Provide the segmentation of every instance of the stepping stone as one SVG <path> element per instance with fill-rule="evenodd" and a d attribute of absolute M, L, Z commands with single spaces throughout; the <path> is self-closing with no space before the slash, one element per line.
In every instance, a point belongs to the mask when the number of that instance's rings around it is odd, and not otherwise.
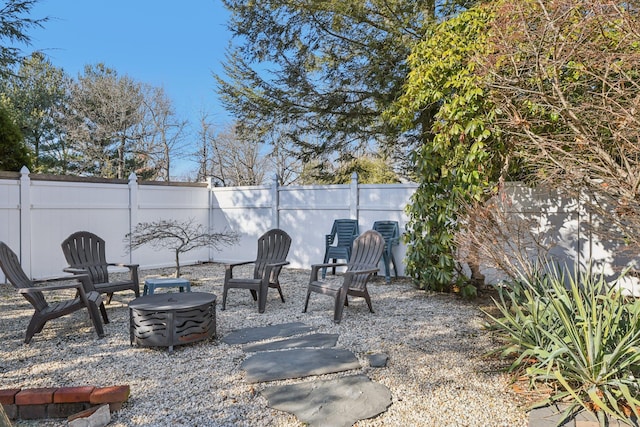
<path fill-rule="evenodd" d="M 318 375 L 362 368 L 359 361 L 351 351 L 343 349 L 323 348 L 325 349 L 295 349 L 256 353 L 242 362 L 241 367 L 246 373 L 246 381 L 252 383 L 285 379 L 301 378 L 312 375 Z"/>
<path fill-rule="evenodd" d="M 261 393 L 268 401 L 268 407 L 292 413 L 302 422 L 312 426 L 321 426 L 346 427 L 351 426 L 359 420 L 373 417 L 387 410 L 392 402 L 392 397 L 388 388 L 381 384 L 373 382 L 364 375 L 355 375 L 332 380 L 315 381 L 290 385 L 266 387 Z"/>
<path fill-rule="evenodd" d="M 284 324 L 274 325 L 264 327 L 250 328 L 245 328 L 231 332 L 221 339 L 222 342 L 232 345 L 235 344 L 245 344 L 251 342 L 260 341 L 276 337 L 287 337 L 313 331 L 316 328 L 307 326 L 299 322 L 298 322 Z"/>
<path fill-rule="evenodd" d="M 388 355 L 381 353 L 375 353 L 377 354 L 372 354 L 368 355 L 368 358 L 370 367 L 386 367 L 388 359 Z"/>
<path fill-rule="evenodd" d="M 315 348 L 320 348 L 335 347 L 339 336 L 338 334 L 314 334 L 305 336 L 287 339 L 264 343 L 252 344 L 243 345 L 243 352 L 252 352 L 278 350 L 296 348 L 306 348 L 310 347 Z"/>

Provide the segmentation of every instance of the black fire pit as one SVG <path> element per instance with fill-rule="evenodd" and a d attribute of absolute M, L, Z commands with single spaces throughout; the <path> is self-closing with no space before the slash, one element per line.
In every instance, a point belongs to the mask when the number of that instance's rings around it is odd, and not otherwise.
<path fill-rule="evenodd" d="M 143 296 L 135 299 L 129 303 L 130 319 L 130 343 L 145 346 L 165 346 L 171 353 L 174 345 L 181 345 L 216 337 L 216 318 L 215 311 L 216 295 L 202 292 L 191 292 L 189 293 L 166 293 Z"/>

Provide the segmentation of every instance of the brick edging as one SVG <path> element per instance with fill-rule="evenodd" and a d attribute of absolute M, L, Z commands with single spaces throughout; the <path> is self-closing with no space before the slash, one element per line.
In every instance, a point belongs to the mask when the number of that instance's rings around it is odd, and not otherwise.
<path fill-rule="evenodd" d="M 0 389 L 0 401 L 9 419 L 32 419 L 55 418 L 65 418 L 92 407 L 108 403 L 111 412 L 120 410 L 123 403 L 127 401 L 130 394 L 130 385 L 119 385 L 105 387 L 84 386 L 52 388 L 40 388 L 22 389 L 18 388 L 8 389 Z"/>

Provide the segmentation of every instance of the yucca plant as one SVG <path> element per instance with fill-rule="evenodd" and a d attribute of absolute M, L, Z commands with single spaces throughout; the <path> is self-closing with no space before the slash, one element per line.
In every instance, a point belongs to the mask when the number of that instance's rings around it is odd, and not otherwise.
<path fill-rule="evenodd" d="M 499 300 L 495 301 L 501 316 L 490 316 L 495 323 L 495 328 L 506 342 L 502 349 L 503 355 L 517 355 L 509 370 L 525 374 L 532 383 L 549 382 L 555 384 L 554 391 L 549 398 L 538 405 L 561 401 L 570 403 L 564 414 L 565 419 L 582 407 L 595 412 L 603 426 L 607 415 L 623 420 L 628 418 L 632 412 L 640 420 L 640 300 L 626 298 L 600 274 L 592 274 L 591 269 L 576 269 L 574 274 L 566 274 L 567 270 L 546 262 L 535 277 L 522 277 L 521 282 L 499 289 Z"/>

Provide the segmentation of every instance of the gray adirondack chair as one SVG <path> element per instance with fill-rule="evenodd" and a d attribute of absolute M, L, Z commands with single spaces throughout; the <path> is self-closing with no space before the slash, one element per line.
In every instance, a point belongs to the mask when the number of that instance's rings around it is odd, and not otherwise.
<path fill-rule="evenodd" d="M 374 313 L 367 287 L 367 283 L 371 275 L 379 271 L 378 264 L 383 254 L 385 242 L 383 237 L 378 231 L 369 230 L 355 239 L 349 263 L 313 264 L 303 312 L 307 311 L 310 296 L 312 292 L 328 295 L 334 297 L 334 323 L 340 323 L 344 306 L 348 306 L 348 296 L 355 296 L 364 298 L 370 311 Z M 320 269 L 335 266 L 348 266 L 342 280 L 332 280 L 324 281 L 318 280 L 318 273 Z"/>
<path fill-rule="evenodd" d="M 350 219 L 338 219 L 334 221 L 331 232 L 325 236 L 325 253 L 323 263 L 329 263 L 329 259 L 333 259 L 333 263 L 336 263 L 338 259 L 349 261 L 354 240 L 359 235 L 358 221 Z M 326 268 L 322 269 L 322 278 L 326 278 Z M 335 267 L 333 267 L 331 272 L 335 275 Z"/>
<path fill-rule="evenodd" d="M 63 270 L 76 274 L 87 274 L 98 292 L 107 294 L 107 304 L 110 303 L 114 292 L 130 290 L 134 292 L 136 297 L 140 297 L 138 271 L 138 264 L 107 263 L 106 258 L 105 241 L 93 233 L 85 231 L 78 231 L 66 238 L 61 244 L 64 255 L 69 266 Z M 109 267 L 123 267 L 129 269 L 129 276 L 126 280 L 109 281 Z"/>
<path fill-rule="evenodd" d="M 385 246 L 383 254 L 383 261 L 385 269 L 385 280 L 390 283 L 390 267 L 392 263 L 395 277 L 398 277 L 397 265 L 393 253 L 393 248 L 399 244 L 400 233 L 399 232 L 399 225 L 397 221 L 375 221 L 373 225 L 372 229 L 377 231 L 382 235 L 385 240 Z"/>
<path fill-rule="evenodd" d="M 97 334 L 100 338 L 104 337 L 104 329 L 100 317 L 100 313 L 105 324 L 109 322 L 101 296 L 93 287 L 87 275 L 71 275 L 43 280 L 30 280 L 20 265 L 18 257 L 4 242 L 0 242 L 0 266 L 7 279 L 30 303 L 34 307 L 35 311 L 28 325 L 24 342 L 28 344 L 36 333 L 41 332 L 47 321 L 72 313 L 78 310 L 87 309 Z M 55 297 L 55 302 L 48 302 L 45 296 L 45 292 L 51 292 L 76 289 L 76 298 L 61 300 L 59 296 Z"/>
<path fill-rule="evenodd" d="M 258 301 L 259 313 L 265 313 L 267 292 L 270 287 L 278 290 L 282 303 L 286 302 L 279 281 L 279 275 L 283 266 L 290 264 L 286 259 L 291 243 L 291 238 L 285 231 L 278 229 L 272 229 L 263 234 L 258 240 L 257 260 L 228 264 L 226 268 L 223 292 L 222 310 L 226 310 L 226 302 L 229 289 L 237 288 L 250 290 L 253 299 Z M 237 278 L 233 276 L 233 270 L 236 266 L 254 264 L 253 276 L 246 278 Z"/>

